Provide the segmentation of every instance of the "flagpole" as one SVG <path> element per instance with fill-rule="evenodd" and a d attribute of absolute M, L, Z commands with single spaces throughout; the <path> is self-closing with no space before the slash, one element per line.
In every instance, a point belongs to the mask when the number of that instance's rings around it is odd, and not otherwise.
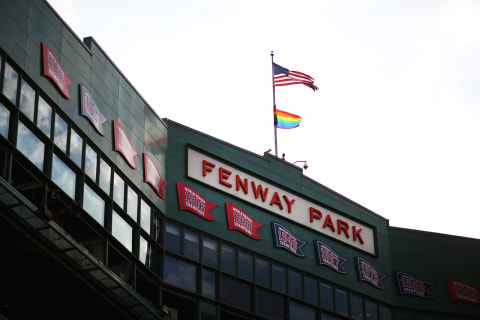
<path fill-rule="evenodd" d="M 273 97 L 273 103 L 274 121 L 274 130 L 275 148 L 275 156 L 278 157 L 277 136 L 277 127 L 275 121 L 276 104 L 275 97 L 275 92 L 274 73 L 274 69 L 273 58 L 274 54 L 272 50 L 271 52 L 272 68 L 272 79 Z"/>

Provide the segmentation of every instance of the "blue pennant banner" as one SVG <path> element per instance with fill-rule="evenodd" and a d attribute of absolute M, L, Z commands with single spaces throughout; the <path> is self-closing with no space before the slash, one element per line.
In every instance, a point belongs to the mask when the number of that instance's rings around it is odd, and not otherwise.
<path fill-rule="evenodd" d="M 385 284 L 384 286 L 383 280 L 386 275 L 379 272 L 365 260 L 359 257 L 355 257 L 356 267 L 357 265 L 357 271 L 358 277 L 360 281 L 364 281 L 379 289 L 385 289 Z"/>
<path fill-rule="evenodd" d="M 301 248 L 307 243 L 301 240 L 295 236 L 287 229 L 278 223 L 272 221 L 271 225 L 274 239 L 275 247 L 282 248 L 291 253 L 295 255 L 300 257 L 304 257 L 305 255 Z"/>
<path fill-rule="evenodd" d="M 316 251 L 317 259 L 317 264 L 324 265 L 330 268 L 339 273 L 343 274 L 347 273 L 343 266 L 349 259 L 342 257 L 332 249 L 324 243 L 318 240 L 314 241 Z"/>

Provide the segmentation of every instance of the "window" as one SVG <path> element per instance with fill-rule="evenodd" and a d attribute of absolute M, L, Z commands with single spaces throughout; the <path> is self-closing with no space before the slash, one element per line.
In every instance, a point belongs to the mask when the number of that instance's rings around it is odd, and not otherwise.
<path fill-rule="evenodd" d="M 38 107 L 37 120 L 37 125 L 40 130 L 45 133 L 46 136 L 50 138 L 51 127 L 52 115 L 52 109 L 50 105 L 41 97 L 39 97 Z"/>
<path fill-rule="evenodd" d="M 215 240 L 208 238 L 205 237 L 203 240 L 202 250 L 203 250 L 202 254 L 203 258 L 203 263 L 208 266 L 216 268 L 218 267 L 218 242 Z"/>
<path fill-rule="evenodd" d="M 258 257 L 256 257 L 256 272 L 255 270 L 256 276 L 256 282 L 266 287 L 270 287 L 270 266 L 269 261 L 263 259 Z"/>
<path fill-rule="evenodd" d="M 282 293 L 286 293 L 286 271 L 284 267 L 277 265 L 272 263 L 272 289 L 273 289 Z"/>
<path fill-rule="evenodd" d="M 257 288 L 256 295 L 256 313 L 260 316 L 269 319 L 275 320 L 280 319 L 284 319 L 285 317 L 284 309 L 285 309 L 284 303 L 284 299 L 282 296 L 263 289 Z"/>
<path fill-rule="evenodd" d="M 85 151 L 85 173 L 94 181 L 96 181 L 97 159 L 97 154 L 87 143 Z"/>
<path fill-rule="evenodd" d="M 308 277 L 310 276 L 305 276 L 304 279 L 305 300 L 306 302 L 317 305 L 318 301 L 318 292 L 317 285 L 318 281 L 314 278 Z"/>
<path fill-rule="evenodd" d="M 165 248 L 170 251 L 179 254 L 181 253 L 181 236 L 180 238 L 181 231 L 179 226 L 172 224 L 167 222 L 165 228 Z"/>
<path fill-rule="evenodd" d="M 0 101 L 0 135 L 1 135 L 8 139 L 9 123 L 10 116 L 10 112 Z"/>
<path fill-rule="evenodd" d="M 193 265 L 185 262 L 176 258 L 166 255 L 164 263 L 164 281 L 169 284 L 188 290 L 192 291 L 196 291 L 196 267 Z"/>
<path fill-rule="evenodd" d="M 360 319 L 360 320 L 364 319 L 363 311 L 363 301 L 362 297 L 350 293 L 350 299 L 351 317 L 354 319 Z"/>
<path fill-rule="evenodd" d="M 97 194 L 86 184 L 84 186 L 84 192 L 83 207 L 86 212 L 91 216 L 99 223 L 103 226 L 104 224 L 105 202 L 101 197 Z"/>
<path fill-rule="evenodd" d="M 67 122 L 59 115 L 57 114 L 55 115 L 54 136 L 54 142 L 56 146 L 66 154 L 67 150 L 68 126 Z"/>
<path fill-rule="evenodd" d="M 365 298 L 365 303 L 366 319 L 372 320 L 376 320 L 378 319 L 377 304 L 373 301 L 366 299 Z"/>
<path fill-rule="evenodd" d="M 242 309 L 250 311 L 251 307 L 251 288 L 248 284 L 243 282 L 226 276 L 221 276 L 220 300 L 223 302 L 236 307 Z"/>
<path fill-rule="evenodd" d="M 251 281 L 253 280 L 253 259 L 252 255 L 248 253 L 241 250 L 239 250 L 238 253 L 238 276 L 242 278 Z"/>
<path fill-rule="evenodd" d="M 2 91 L 5 96 L 14 104 L 16 104 L 17 88 L 18 78 L 18 74 L 6 61 L 5 63 L 4 78 L 3 85 L 3 89 Z"/>
<path fill-rule="evenodd" d="M 387 306 L 383 305 L 379 305 L 379 316 L 380 320 L 390 320 L 391 318 L 391 309 Z"/>
<path fill-rule="evenodd" d="M 114 209 L 112 212 L 112 235 L 124 246 L 130 251 L 132 251 L 132 228 Z"/>
<path fill-rule="evenodd" d="M 199 319 L 204 320 L 217 320 L 217 313 L 216 306 L 213 304 L 208 303 L 200 300 L 199 307 L 201 318 Z"/>
<path fill-rule="evenodd" d="M 302 277 L 301 273 L 294 271 L 289 269 L 288 272 L 289 293 L 290 296 L 300 299 L 302 299 Z"/>
<path fill-rule="evenodd" d="M 327 310 L 333 311 L 333 290 L 331 286 L 324 283 L 320 283 L 320 304 L 321 308 L 323 308 Z"/>
<path fill-rule="evenodd" d="M 43 170 L 44 158 L 44 152 L 45 146 L 38 137 L 33 134 L 22 122 L 18 122 L 18 127 L 17 148 L 35 165 L 41 170 Z"/>
<path fill-rule="evenodd" d="M 114 172 L 113 193 L 113 199 L 123 210 L 124 206 L 124 202 L 125 184 L 123 179 L 115 172 Z"/>
<path fill-rule="evenodd" d="M 34 122 L 35 100 L 35 92 L 32 88 L 26 81 L 22 79 L 21 86 L 21 90 L 20 103 L 19 108 L 31 122 Z"/>
<path fill-rule="evenodd" d="M 60 160 L 56 154 L 53 154 L 52 165 L 52 174 L 51 178 L 70 198 L 75 199 L 75 195 L 76 175 L 64 162 Z"/>
<path fill-rule="evenodd" d="M 127 186 L 127 212 L 132 219 L 136 222 L 137 222 L 138 202 L 138 194 L 129 186 Z"/>
<path fill-rule="evenodd" d="M 141 204 L 140 225 L 149 235 L 150 233 L 151 213 L 151 207 L 142 199 L 141 198 Z"/>
<path fill-rule="evenodd" d="M 221 248 L 221 267 L 222 271 L 227 272 L 233 274 L 235 274 L 236 263 L 235 254 L 235 248 L 232 247 L 222 243 Z"/>
<path fill-rule="evenodd" d="M 140 241 L 139 256 L 139 260 L 143 263 L 148 267 L 152 266 L 151 265 L 151 246 L 148 241 L 141 236 L 140 237 Z"/>
<path fill-rule="evenodd" d="M 339 289 L 335 289 L 335 311 L 340 314 L 347 315 L 348 315 L 348 307 L 347 292 L 344 291 Z"/>
<path fill-rule="evenodd" d="M 289 319 L 292 320 L 315 320 L 316 318 L 316 313 L 315 309 L 296 302 L 294 301 L 290 301 L 289 309 L 290 313 L 290 315 Z"/>
<path fill-rule="evenodd" d="M 188 230 L 184 230 L 184 243 L 183 241 L 184 248 L 183 255 L 188 258 L 198 261 L 199 259 L 199 234 L 193 231 Z"/>
<path fill-rule="evenodd" d="M 100 188 L 104 191 L 109 195 L 110 195 L 111 174 L 111 167 L 103 160 L 105 159 L 100 159 L 99 174 L 99 184 Z"/>
<path fill-rule="evenodd" d="M 69 155 L 72 160 L 73 160 L 80 168 L 82 163 L 83 149 L 83 140 L 81 137 L 75 130 L 71 129 L 70 134 L 70 151 Z"/>
<path fill-rule="evenodd" d="M 202 295 L 210 298 L 215 299 L 215 292 L 216 284 L 215 273 L 204 269 L 202 271 Z"/>

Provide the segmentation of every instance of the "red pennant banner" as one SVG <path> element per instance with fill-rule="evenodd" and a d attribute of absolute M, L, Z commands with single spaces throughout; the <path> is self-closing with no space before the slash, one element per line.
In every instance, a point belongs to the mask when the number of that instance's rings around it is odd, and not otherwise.
<path fill-rule="evenodd" d="M 144 174 L 145 182 L 149 183 L 160 197 L 165 200 L 164 186 L 165 187 L 167 183 L 161 176 L 158 172 L 157 168 L 148 154 L 144 153 Z"/>
<path fill-rule="evenodd" d="M 48 45 L 44 42 L 42 42 L 43 69 L 43 75 L 52 79 L 52 80 L 62 93 L 67 99 L 71 99 L 71 96 L 67 88 L 72 85 L 73 81 L 66 75 L 58 60 Z"/>
<path fill-rule="evenodd" d="M 113 120 L 114 132 L 114 150 L 120 152 L 123 156 L 129 165 L 134 169 L 136 169 L 136 165 L 134 159 L 134 157 L 139 154 L 134 148 L 128 138 L 124 130 L 120 124 L 117 120 Z"/>
<path fill-rule="evenodd" d="M 180 210 L 186 210 L 192 212 L 205 219 L 211 221 L 215 221 L 214 217 L 210 211 L 217 207 L 217 204 L 212 203 L 208 201 L 189 186 L 181 182 L 177 182 L 177 190 Z"/>
<path fill-rule="evenodd" d="M 452 279 L 446 279 L 448 289 L 451 301 L 456 302 L 460 301 L 473 304 L 480 304 L 480 290 L 477 288 L 458 280 Z"/>
<path fill-rule="evenodd" d="M 235 205 L 227 202 L 226 205 L 228 224 L 229 230 L 237 230 L 256 240 L 262 240 L 262 238 L 258 232 L 258 230 L 264 225 L 254 220 L 250 217 L 243 211 Z"/>

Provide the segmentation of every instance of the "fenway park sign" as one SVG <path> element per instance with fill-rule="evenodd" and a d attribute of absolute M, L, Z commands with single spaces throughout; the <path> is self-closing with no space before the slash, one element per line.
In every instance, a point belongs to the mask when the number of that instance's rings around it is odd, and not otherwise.
<path fill-rule="evenodd" d="M 188 176 L 205 184 L 246 201 L 285 218 L 292 220 L 307 227 L 371 254 L 375 254 L 374 237 L 373 229 L 291 193 L 210 157 L 195 150 L 188 148 Z"/>

